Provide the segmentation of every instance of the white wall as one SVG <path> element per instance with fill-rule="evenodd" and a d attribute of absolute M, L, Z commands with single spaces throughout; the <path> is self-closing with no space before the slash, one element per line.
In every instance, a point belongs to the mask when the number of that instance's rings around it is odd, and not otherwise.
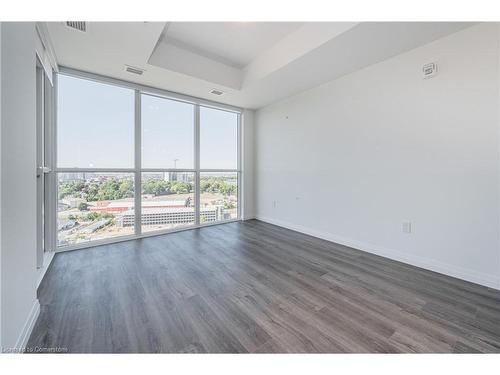
<path fill-rule="evenodd" d="M 2 212 L 1 197 L 2 187 L 1 189 L 2 183 L 2 175 L 0 170 L 0 348 L 3 348 L 2 341 L 2 308 L 2 300 L 1 296 L 2 290 L 2 245 L 1 247 L 2 241 Z M 2 149 L 2 135 L 1 137 L 2 129 L 1 123 L 2 113 L 2 87 L 1 83 L 2 61 L 2 22 L 0 22 L 0 167 L 1 169 Z"/>
<path fill-rule="evenodd" d="M 35 28 L 33 23 L 5 23 L 1 24 L 1 89 L 2 93 L 1 102 L 1 180 L 2 184 L 0 205 L 1 209 L 1 320 L 2 349 L 12 348 L 24 344 L 30 329 L 39 310 L 39 306 L 36 296 L 36 177 L 35 173 L 36 157 L 35 69 L 36 65 L 34 44 Z"/>
<path fill-rule="evenodd" d="M 481 24 L 457 33 L 259 110 L 256 114 L 256 145 L 255 152 L 257 217 L 265 220 L 368 251 L 500 289 L 499 212 L 499 149 L 498 145 L 499 71 L 499 34 L 497 24 Z M 436 77 L 424 81 L 421 76 L 422 64 L 437 61 L 439 71 Z M 412 234 L 402 233 L 401 227 L 404 220 L 412 221 Z"/>
<path fill-rule="evenodd" d="M 255 217 L 254 180 L 254 121 L 255 112 L 252 110 L 244 110 L 242 116 L 242 152 L 243 184 L 243 203 L 242 219 L 246 220 L 251 219 Z"/>

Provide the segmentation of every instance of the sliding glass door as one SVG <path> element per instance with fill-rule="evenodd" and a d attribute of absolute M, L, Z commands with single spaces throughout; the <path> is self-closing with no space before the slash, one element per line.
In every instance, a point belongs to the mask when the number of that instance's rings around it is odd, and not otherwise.
<path fill-rule="evenodd" d="M 239 219 L 239 175 L 240 113 L 203 105 L 196 102 L 164 96 L 159 92 L 152 93 L 132 85 L 85 79 L 77 76 L 60 74 L 58 78 L 57 117 L 56 137 L 57 145 L 55 174 L 57 190 L 57 246 L 71 248 L 187 228 Z"/>

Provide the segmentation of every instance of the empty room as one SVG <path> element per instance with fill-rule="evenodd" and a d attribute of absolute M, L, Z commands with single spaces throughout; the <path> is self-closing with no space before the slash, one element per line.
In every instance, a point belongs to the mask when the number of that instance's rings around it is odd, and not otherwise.
<path fill-rule="evenodd" d="M 4 21 L 0 22 L 1 118 L 0 234 L 1 244 L 1 347 L 4 354 L 56 353 L 176 353 L 281 354 L 500 353 L 500 24 L 496 22 L 432 21 L 243 21 L 227 21 L 191 20 L 155 21 L 74 21 L 58 20 Z"/>

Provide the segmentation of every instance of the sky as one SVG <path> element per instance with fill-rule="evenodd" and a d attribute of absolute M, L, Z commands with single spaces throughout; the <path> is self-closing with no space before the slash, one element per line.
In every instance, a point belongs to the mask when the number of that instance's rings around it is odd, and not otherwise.
<path fill-rule="evenodd" d="M 57 128 L 58 168 L 134 168 L 134 94 L 133 90 L 62 75 L 58 76 L 58 113 Z M 142 168 L 184 168 L 189 169 L 194 168 L 194 105 L 147 95 L 142 95 L 141 104 L 142 130 Z M 200 167 L 204 169 L 237 169 L 237 117 L 235 113 L 200 107 Z"/>

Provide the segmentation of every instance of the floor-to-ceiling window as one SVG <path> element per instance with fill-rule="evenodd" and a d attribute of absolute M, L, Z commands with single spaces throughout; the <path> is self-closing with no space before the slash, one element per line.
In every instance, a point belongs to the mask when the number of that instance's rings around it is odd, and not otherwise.
<path fill-rule="evenodd" d="M 142 231 L 147 232 L 195 225 L 195 187 L 196 183 L 195 170 L 195 122 L 196 108 L 194 104 L 171 100 L 151 95 L 141 94 L 142 142 L 141 154 L 142 158 L 142 168 L 149 170 L 141 175 L 141 199 Z"/>
<path fill-rule="evenodd" d="M 57 189 L 57 243 L 59 247 L 72 247 L 90 243 L 107 242 L 117 238 L 129 237 L 239 219 L 239 199 L 240 163 L 239 158 L 240 112 L 209 106 L 196 100 L 180 99 L 156 90 L 152 93 L 129 84 L 112 83 L 65 74 L 59 74 L 57 84 L 56 168 L 54 173 Z"/>
<path fill-rule="evenodd" d="M 233 125 L 238 123 L 238 114 L 204 107 L 200 107 L 200 218 L 200 222 L 219 221 L 238 218 L 238 213 L 238 127 Z"/>

